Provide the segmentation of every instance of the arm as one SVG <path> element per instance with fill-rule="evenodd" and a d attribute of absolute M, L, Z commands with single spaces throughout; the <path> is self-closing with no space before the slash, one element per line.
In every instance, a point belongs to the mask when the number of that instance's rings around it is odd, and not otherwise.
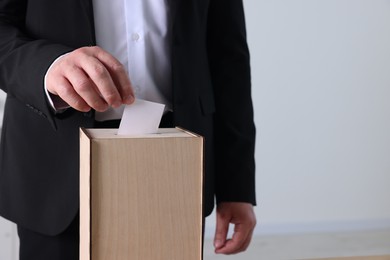
<path fill-rule="evenodd" d="M 9 95 L 17 99 L 24 104 L 28 105 L 42 111 L 46 117 L 50 117 L 50 110 L 46 103 L 46 99 L 43 87 L 43 79 L 46 72 L 52 61 L 62 54 L 71 51 L 71 48 L 58 44 L 54 44 L 42 39 L 34 39 L 30 37 L 25 28 L 25 20 L 27 0 L 5 0 L 0 2 L 0 87 Z"/>
<path fill-rule="evenodd" d="M 208 42 L 209 58 L 216 102 L 215 124 L 216 140 L 216 180 L 217 216 L 217 227 L 215 241 L 216 252 L 227 254 L 235 253 L 245 250 L 249 244 L 256 221 L 252 206 L 256 204 L 255 193 L 255 165 L 254 161 L 255 129 L 253 118 L 253 109 L 251 97 L 251 86 L 249 53 L 246 41 L 246 35 L 245 22 L 242 1 L 238 0 L 210 0 L 208 31 Z M 233 223 L 236 227 L 232 240 L 226 239 L 229 223 Z"/>
<path fill-rule="evenodd" d="M 127 99 L 132 93 L 130 82 L 121 65 L 118 61 L 105 51 L 97 47 L 88 48 L 84 47 L 77 48 L 81 43 L 75 43 L 73 47 L 69 47 L 57 39 L 58 44 L 45 39 L 51 37 L 44 37 L 52 26 L 47 23 L 50 19 L 45 20 L 46 34 L 38 33 L 41 25 L 35 26 L 32 34 L 25 19 L 33 16 L 32 11 L 27 14 L 27 0 L 5 0 L 0 2 L 0 86 L 9 95 L 18 99 L 21 103 L 40 111 L 47 118 L 51 119 L 52 115 L 50 107 L 47 103 L 46 95 L 44 89 L 44 77 L 47 71 L 47 89 L 51 94 L 59 96 L 74 108 L 81 111 L 87 111 L 92 108 L 102 111 L 109 105 L 116 106 L 120 103 L 131 103 L 133 98 Z M 53 65 L 48 73 L 47 70 L 55 59 L 65 53 L 69 53 Z M 29 9 L 40 10 L 37 3 L 30 2 Z M 49 13 L 47 8 L 40 15 Z M 63 39 L 70 38 L 65 33 Z M 65 24 L 70 21 L 64 21 Z M 51 28 L 55 30 L 59 28 Z"/>

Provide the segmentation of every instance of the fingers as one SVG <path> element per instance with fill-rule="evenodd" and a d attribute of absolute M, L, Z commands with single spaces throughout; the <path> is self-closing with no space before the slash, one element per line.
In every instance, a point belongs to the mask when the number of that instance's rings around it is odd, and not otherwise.
<path fill-rule="evenodd" d="M 67 78 L 70 84 L 69 88 L 71 88 L 87 105 L 88 103 L 89 108 L 93 108 L 98 111 L 104 111 L 108 108 L 108 104 L 101 95 L 94 83 L 92 79 L 87 76 L 84 71 L 77 67 L 73 68 L 71 72 L 67 73 Z M 72 104 L 68 102 L 69 105 L 75 108 Z M 61 97 L 67 95 L 62 95 L 59 93 Z M 71 91 L 70 89 L 67 91 Z M 62 93 L 65 94 L 67 93 Z"/>
<path fill-rule="evenodd" d="M 130 104 L 132 103 L 134 99 L 134 95 L 133 88 L 132 88 L 130 80 L 123 66 L 120 62 L 116 60 L 112 60 L 109 54 L 105 52 L 102 52 L 97 55 L 99 60 L 103 63 L 111 75 L 115 85 L 116 85 L 120 95 L 122 99 L 122 102 L 126 104 Z"/>
<path fill-rule="evenodd" d="M 91 108 L 84 100 L 84 99 L 79 96 L 74 90 L 70 82 L 64 78 L 62 78 L 57 81 L 58 90 L 55 94 L 61 97 L 67 97 L 65 102 L 70 106 L 74 108 L 79 111 L 86 112 L 88 112 Z"/>
<path fill-rule="evenodd" d="M 64 101 L 77 110 L 82 111 L 92 108 L 98 111 L 105 111 L 110 106 L 116 108 L 123 104 L 131 104 L 134 100 L 134 95 L 130 81 L 124 68 L 113 56 L 98 47 L 85 47 L 76 50 L 64 56 L 54 63 L 47 73 L 46 87 L 50 93 L 60 96 Z"/>
<path fill-rule="evenodd" d="M 215 244 L 215 252 L 219 254 L 234 254 L 245 251 L 250 244 L 254 228 L 256 224 L 256 219 L 253 210 L 253 206 L 249 204 L 245 203 L 221 203 L 217 209 L 217 228 L 216 232 L 214 246 Z M 230 223 L 234 224 L 235 226 L 233 235 L 231 239 L 226 239 L 228 228 Z M 216 241 L 223 241 L 223 245 L 219 244 L 217 245 Z"/>
<path fill-rule="evenodd" d="M 224 246 L 218 249 L 216 249 L 215 253 L 226 254 L 234 254 L 245 251 L 249 245 L 251 240 L 251 236 L 252 232 L 251 232 L 249 227 L 245 227 L 244 228 L 242 224 L 236 224 L 236 229 L 231 239 L 227 240 Z"/>
<path fill-rule="evenodd" d="M 230 220 L 230 216 L 225 214 L 223 213 L 225 212 L 218 212 L 217 210 L 217 216 L 216 229 L 214 242 L 214 246 L 216 250 L 219 250 L 224 247 L 226 242 L 229 228 Z"/>

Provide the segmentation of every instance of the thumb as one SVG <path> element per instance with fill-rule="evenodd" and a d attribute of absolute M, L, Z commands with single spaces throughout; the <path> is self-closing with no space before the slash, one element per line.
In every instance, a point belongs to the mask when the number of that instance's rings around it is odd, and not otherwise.
<path fill-rule="evenodd" d="M 222 214 L 218 212 L 217 212 L 216 216 L 217 216 L 215 237 L 214 241 L 214 245 L 215 249 L 219 249 L 223 247 L 225 245 L 227 237 L 229 226 L 230 223 L 228 218 Z"/>

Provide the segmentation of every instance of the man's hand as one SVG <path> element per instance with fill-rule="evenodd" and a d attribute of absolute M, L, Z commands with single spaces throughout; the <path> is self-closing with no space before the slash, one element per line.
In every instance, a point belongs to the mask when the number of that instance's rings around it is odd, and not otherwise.
<path fill-rule="evenodd" d="M 49 93 L 58 96 L 70 106 L 79 111 L 86 112 L 92 108 L 100 112 L 107 110 L 111 106 L 115 108 L 123 104 L 131 104 L 134 100 L 134 93 L 128 76 L 121 63 L 110 54 L 98 47 L 82 47 L 71 52 L 58 59 L 52 66 L 47 73 L 46 80 L 46 86 Z"/>
<path fill-rule="evenodd" d="M 232 202 L 223 202 L 218 205 L 216 214 L 217 218 L 216 231 L 214 242 L 215 249 L 215 253 L 220 254 L 233 254 L 245 251 L 249 245 L 251 240 L 254 228 L 256 224 L 256 219 L 252 205 L 248 203 Z M 227 239 L 228 231 L 230 222 L 235 225 L 233 235 L 231 239 Z"/>

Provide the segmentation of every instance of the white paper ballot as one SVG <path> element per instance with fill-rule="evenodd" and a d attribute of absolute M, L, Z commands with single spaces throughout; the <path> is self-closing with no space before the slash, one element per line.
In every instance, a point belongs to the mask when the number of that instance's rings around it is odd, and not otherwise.
<path fill-rule="evenodd" d="M 156 133 L 158 129 L 163 113 L 165 105 L 140 99 L 136 99 L 134 103 L 130 105 L 125 106 L 124 112 L 121 121 L 118 131 L 118 135 L 130 135 L 145 134 Z"/>

